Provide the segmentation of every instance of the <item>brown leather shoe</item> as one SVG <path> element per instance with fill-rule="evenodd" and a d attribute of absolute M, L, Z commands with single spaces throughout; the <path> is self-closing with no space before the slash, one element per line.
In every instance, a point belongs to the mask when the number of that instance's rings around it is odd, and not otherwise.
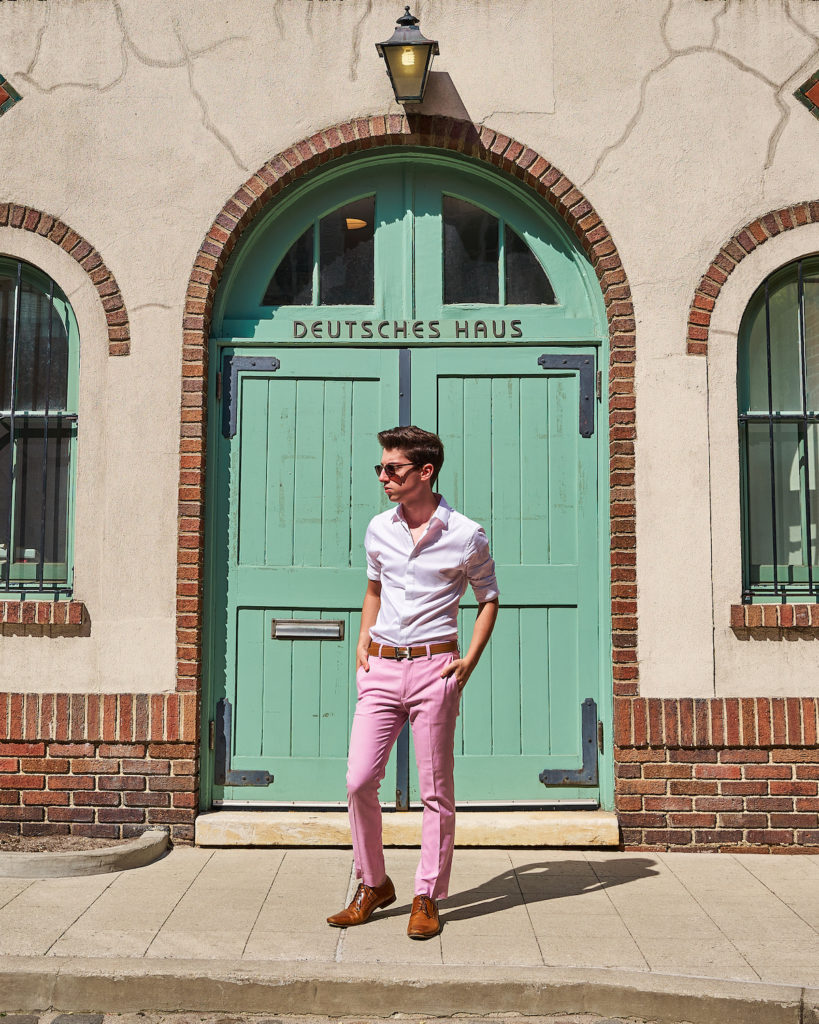
<path fill-rule="evenodd" d="M 396 897 L 393 883 L 387 875 L 383 884 L 377 887 L 371 887 L 361 882 L 349 906 L 344 910 L 327 918 L 327 923 L 335 927 L 347 927 L 365 923 L 377 908 L 388 906 L 395 902 Z"/>
<path fill-rule="evenodd" d="M 438 934 L 441 929 L 436 901 L 425 895 L 416 895 L 413 900 L 410 918 L 407 930 L 408 937 L 415 939 L 428 939 Z"/>

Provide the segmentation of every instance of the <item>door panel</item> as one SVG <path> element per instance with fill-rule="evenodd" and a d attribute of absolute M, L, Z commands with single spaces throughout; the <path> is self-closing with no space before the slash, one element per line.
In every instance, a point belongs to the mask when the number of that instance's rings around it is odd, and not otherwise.
<path fill-rule="evenodd" d="M 366 578 L 362 539 L 368 521 L 380 508 L 382 496 L 373 475 L 373 437 L 385 422 L 395 422 L 398 401 L 397 352 L 314 350 L 279 350 L 277 370 L 241 369 L 230 401 L 236 401 L 236 435 L 220 439 L 219 472 L 228 507 L 226 605 L 220 644 L 226 695 L 233 707 L 232 768 L 267 771 L 275 780 L 268 788 L 217 787 L 215 799 L 265 799 L 277 801 L 344 802 L 347 746 L 355 698 L 355 650 Z M 344 640 L 309 639 L 285 640 L 271 636 L 272 619 L 342 619 Z M 395 767 L 384 785 L 388 800 L 393 796 Z"/>
<path fill-rule="evenodd" d="M 542 769 L 581 767 L 581 703 L 589 695 L 599 702 L 597 644 L 597 536 L 596 437 L 581 438 L 578 427 L 580 397 L 577 374 L 570 370 L 545 370 L 537 364 L 537 348 L 474 350 L 439 349 L 413 353 L 413 419 L 445 437 L 448 451 L 438 487 L 451 504 L 486 527 L 497 568 L 501 608 L 492 640 L 463 695 L 456 739 L 456 789 L 459 801 L 595 798 L 597 790 L 562 788 L 549 794 L 537 777 Z M 463 647 L 467 646 L 477 605 L 470 589 L 462 602 L 460 633 Z M 410 794 L 417 800 L 417 782 Z"/>

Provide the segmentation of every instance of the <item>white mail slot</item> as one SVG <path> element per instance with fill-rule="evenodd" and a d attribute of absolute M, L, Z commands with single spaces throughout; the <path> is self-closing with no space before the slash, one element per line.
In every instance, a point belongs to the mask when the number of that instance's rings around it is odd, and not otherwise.
<path fill-rule="evenodd" d="M 345 620 L 317 619 L 272 619 L 271 634 L 273 639 L 289 640 L 312 639 L 335 640 L 344 640 Z"/>

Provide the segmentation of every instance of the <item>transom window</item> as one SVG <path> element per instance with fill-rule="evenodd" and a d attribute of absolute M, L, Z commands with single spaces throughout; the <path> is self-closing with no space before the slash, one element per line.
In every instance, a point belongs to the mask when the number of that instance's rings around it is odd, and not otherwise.
<path fill-rule="evenodd" d="M 73 485 L 72 472 L 77 427 L 76 394 L 77 330 L 70 304 L 53 280 L 25 262 L 0 257 L 0 591 L 61 590 L 70 588 L 71 542 L 69 526 Z"/>
<path fill-rule="evenodd" d="M 819 596 L 819 558 L 817 554 L 817 523 L 819 514 L 819 259 L 817 255 L 790 264 L 771 275 L 753 295 L 742 321 L 739 350 L 739 431 L 741 444 L 744 578 L 742 600 L 785 600 Z"/>
<path fill-rule="evenodd" d="M 214 309 L 212 327 L 215 337 L 293 344 L 331 338 L 351 344 L 378 345 L 389 339 L 396 343 L 500 341 L 533 344 L 553 340 L 583 343 L 606 336 L 607 326 L 597 307 L 598 283 L 575 239 L 547 204 L 505 176 L 461 158 L 403 150 L 356 157 L 308 178 L 276 199 L 231 254 Z"/>
<path fill-rule="evenodd" d="M 318 305 L 372 305 L 374 298 L 374 262 L 375 198 L 371 196 L 344 205 L 312 223 L 288 250 L 271 277 L 262 302 L 265 306 L 294 305 L 311 306 L 315 294 Z"/>

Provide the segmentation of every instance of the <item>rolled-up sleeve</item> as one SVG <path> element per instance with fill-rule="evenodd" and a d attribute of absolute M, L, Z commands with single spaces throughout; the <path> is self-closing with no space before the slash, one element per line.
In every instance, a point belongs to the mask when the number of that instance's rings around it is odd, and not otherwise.
<path fill-rule="evenodd" d="M 466 557 L 466 568 L 468 580 L 479 603 L 498 599 L 499 594 L 495 572 L 495 563 L 490 553 L 488 540 L 483 529 L 479 527 L 473 535 L 467 548 Z"/>
<path fill-rule="evenodd" d="M 376 581 L 381 581 L 381 567 L 377 552 L 375 548 L 375 541 L 371 526 L 366 530 L 364 543 L 367 565 L 367 576 L 369 580 Z"/>

